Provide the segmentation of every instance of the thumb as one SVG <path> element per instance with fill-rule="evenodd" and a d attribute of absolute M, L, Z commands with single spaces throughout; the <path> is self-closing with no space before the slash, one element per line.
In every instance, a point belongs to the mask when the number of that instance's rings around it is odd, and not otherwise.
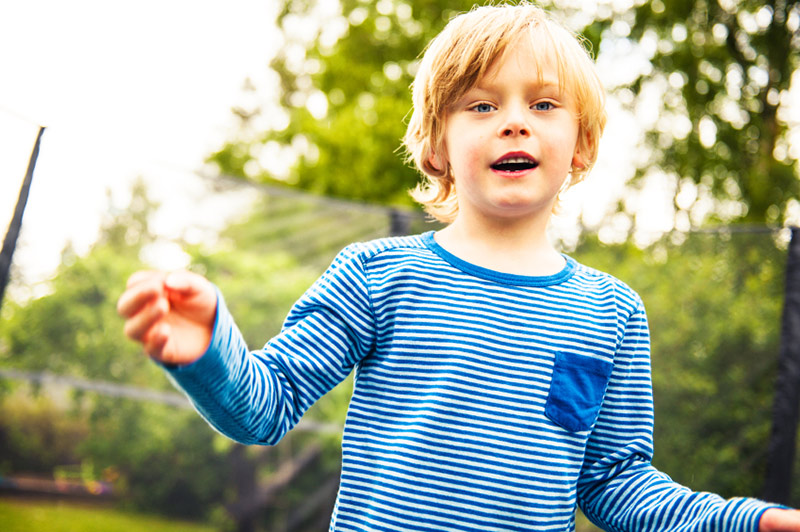
<path fill-rule="evenodd" d="M 212 284 L 204 277 L 198 274 L 186 270 L 169 273 L 164 280 L 164 286 L 167 292 L 167 296 L 171 304 L 175 304 L 188 311 L 188 308 L 184 305 L 189 305 L 197 310 L 204 310 L 213 311 L 216 307 L 216 294 Z"/>
<path fill-rule="evenodd" d="M 214 306 L 216 302 L 216 297 L 211 283 L 201 275 L 188 271 L 177 271 L 167 275 L 164 281 L 164 286 L 168 293 L 168 297 L 171 302 L 180 304 L 192 302 L 194 304 L 199 304 L 205 306 Z"/>
<path fill-rule="evenodd" d="M 199 290 L 199 279 L 203 279 L 199 276 L 187 271 L 176 271 L 168 274 L 165 279 L 164 282 L 165 287 L 170 291 L 179 293 L 183 295 L 190 295 Z"/>

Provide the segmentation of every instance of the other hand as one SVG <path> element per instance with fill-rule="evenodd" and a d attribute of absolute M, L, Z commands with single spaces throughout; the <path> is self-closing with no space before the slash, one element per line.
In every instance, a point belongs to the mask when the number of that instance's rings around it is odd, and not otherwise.
<path fill-rule="evenodd" d="M 759 532 L 800 532 L 800 511 L 796 510 L 788 510 L 775 508 L 771 508 L 764 513 L 759 523 Z"/>
<path fill-rule="evenodd" d="M 186 271 L 170 273 L 155 271 L 141 271 L 132 275 L 128 281 L 126 289 L 118 300 L 117 311 L 125 320 L 124 333 L 130 338 L 142 344 L 147 354 L 154 359 L 164 363 L 182 365 L 194 362 L 206 351 L 211 339 L 216 312 L 216 293 L 211 283 L 202 276 Z"/>

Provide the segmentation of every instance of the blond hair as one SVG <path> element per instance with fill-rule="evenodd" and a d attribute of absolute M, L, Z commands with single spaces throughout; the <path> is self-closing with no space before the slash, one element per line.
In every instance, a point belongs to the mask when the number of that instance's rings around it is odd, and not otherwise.
<path fill-rule="evenodd" d="M 498 60 L 511 45 L 526 34 L 535 41 L 534 49 L 544 51 L 530 58 L 532 66 L 541 75 L 543 65 L 550 60 L 557 70 L 560 90 L 569 93 L 576 103 L 579 126 L 577 145 L 582 164 L 573 168 L 564 188 L 580 182 L 590 170 L 597 157 L 599 140 L 606 122 L 605 92 L 583 39 L 565 28 L 540 8 L 528 2 L 521 4 L 477 7 L 452 19 L 438 36 L 431 41 L 425 51 L 413 84 L 413 110 L 403 141 L 409 156 L 424 177 L 411 193 L 412 197 L 423 205 L 428 213 L 442 222 L 453 222 L 458 212 L 455 183 L 449 164 L 439 169 L 433 162 L 437 154 L 444 154 L 444 125 L 447 108 L 458 100 L 481 80 L 494 61 Z"/>

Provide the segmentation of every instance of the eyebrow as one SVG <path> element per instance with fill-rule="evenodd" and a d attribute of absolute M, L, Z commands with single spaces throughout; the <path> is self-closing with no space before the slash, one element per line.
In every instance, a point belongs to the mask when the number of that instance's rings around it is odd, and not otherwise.
<path fill-rule="evenodd" d="M 562 85 L 557 80 L 547 79 L 543 79 L 543 80 L 530 83 L 530 87 L 534 87 L 537 89 L 555 89 L 560 93 L 562 90 Z M 468 90 L 467 92 L 474 90 L 492 91 L 493 88 L 492 84 L 486 84 L 485 80 L 481 80 Z"/>

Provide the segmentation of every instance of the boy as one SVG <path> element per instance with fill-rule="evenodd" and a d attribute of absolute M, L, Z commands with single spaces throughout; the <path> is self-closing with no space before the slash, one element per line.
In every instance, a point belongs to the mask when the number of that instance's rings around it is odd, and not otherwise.
<path fill-rule="evenodd" d="M 454 19 L 427 49 L 414 84 L 414 110 L 404 142 L 426 181 L 412 193 L 431 214 L 450 224 L 440 232 L 350 245 L 293 307 L 281 332 L 261 350 L 249 353 L 221 297 L 209 282 L 193 274 L 138 273 L 132 277 L 118 304 L 127 335 L 142 343 L 215 428 L 242 443 L 275 444 L 312 404 L 356 368 L 355 386 L 343 435 L 341 484 L 330 530 L 573 530 L 576 503 L 596 525 L 608 530 L 800 530 L 799 514 L 752 499 L 725 499 L 684 489 L 651 467 L 653 415 L 646 316 L 640 298 L 621 282 L 556 252 L 544 234 L 560 191 L 577 181 L 592 167 L 605 120 L 603 90 L 590 59 L 575 37 L 527 2 L 518 6 L 482 7 Z"/>

